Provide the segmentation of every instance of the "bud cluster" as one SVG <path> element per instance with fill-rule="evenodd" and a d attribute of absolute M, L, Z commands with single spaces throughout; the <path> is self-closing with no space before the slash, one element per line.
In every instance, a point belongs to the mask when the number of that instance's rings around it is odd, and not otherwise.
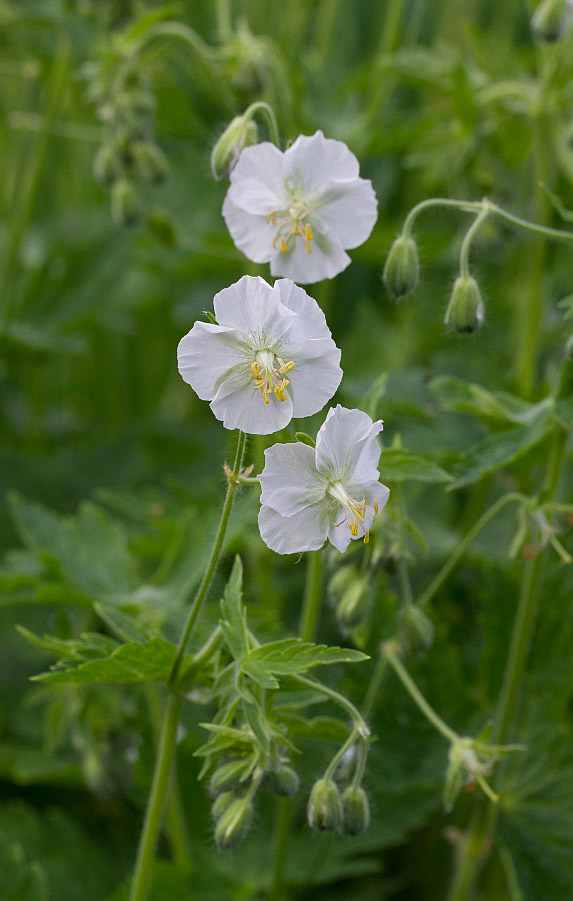
<path fill-rule="evenodd" d="M 336 783 L 332 778 L 325 776 L 314 784 L 308 801 L 307 816 L 310 827 L 322 831 L 336 831 L 355 836 L 363 833 L 368 827 L 370 820 L 369 802 L 366 793 L 362 787 L 351 784 L 341 793 Z"/>
<path fill-rule="evenodd" d="M 339 568 L 330 579 L 328 585 L 328 593 L 330 601 L 335 610 L 335 615 L 340 628 L 345 633 L 363 624 L 368 617 L 372 607 L 372 582 L 368 572 L 362 573 L 356 564 L 348 564 Z"/>
<path fill-rule="evenodd" d="M 166 179 L 169 169 L 167 158 L 155 141 L 153 117 L 155 101 L 149 82 L 139 68 L 137 60 L 129 44 L 118 43 L 101 56 L 99 62 L 88 68 L 86 73 L 89 79 L 88 95 L 104 128 L 104 139 L 95 156 L 93 170 L 96 181 L 110 189 L 112 217 L 117 224 L 129 226 L 138 223 L 141 213 L 140 189 L 145 185 L 158 185 Z"/>

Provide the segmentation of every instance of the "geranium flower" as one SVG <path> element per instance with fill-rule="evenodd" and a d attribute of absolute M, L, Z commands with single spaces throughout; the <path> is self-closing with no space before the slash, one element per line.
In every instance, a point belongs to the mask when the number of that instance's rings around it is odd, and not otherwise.
<path fill-rule="evenodd" d="M 231 182 L 223 206 L 223 215 L 235 244 L 250 259 L 258 263 L 270 262 L 272 276 L 286 276 L 300 283 L 311 283 L 335 276 L 349 265 L 350 259 L 345 250 L 357 247 L 368 238 L 377 219 L 377 202 L 371 182 L 359 177 L 359 163 L 343 142 L 325 138 L 320 130 L 312 136 L 300 136 L 284 154 L 271 142 L 264 142 L 244 149 L 230 177 Z"/>
<path fill-rule="evenodd" d="M 213 413 L 229 429 L 239 429 L 252 434 L 269 434 L 286 426 L 293 416 L 304 417 L 319 411 L 334 394 L 341 380 L 340 353 L 333 340 L 324 315 L 314 299 L 288 279 L 278 280 L 273 287 L 259 277 L 244 276 L 236 283 L 215 295 L 214 307 L 217 324 L 197 322 L 178 345 L 178 364 L 181 375 L 203 400 L 210 400 Z"/>
<path fill-rule="evenodd" d="M 265 466 L 259 478 L 262 488 L 259 526 L 262 539 L 270 549 L 282 554 L 295 553 L 320 549 L 327 538 L 339 551 L 344 551 L 352 538 L 363 538 L 365 544 L 369 539 L 369 532 L 374 518 L 387 502 L 390 490 L 379 482 L 378 464 L 380 448 L 376 437 L 383 427 L 382 421 L 373 422 L 367 414 L 357 409 L 349 410 L 340 405 L 330 410 L 318 433 L 315 449 L 301 443 L 277 444 L 265 451 Z"/>

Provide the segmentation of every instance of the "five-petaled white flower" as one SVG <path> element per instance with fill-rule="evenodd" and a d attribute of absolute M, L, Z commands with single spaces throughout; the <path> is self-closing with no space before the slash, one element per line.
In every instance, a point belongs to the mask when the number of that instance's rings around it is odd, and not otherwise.
<path fill-rule="evenodd" d="M 269 434 L 286 426 L 293 417 L 306 417 L 319 411 L 334 394 L 341 380 L 340 352 L 333 340 L 324 315 L 314 299 L 288 279 L 277 280 L 273 288 L 260 277 L 244 276 L 236 283 L 215 295 L 214 307 L 217 324 L 197 322 L 178 345 L 178 366 L 183 379 L 192 386 L 201 399 L 208 400 L 215 415 L 227 429 L 239 429 L 252 434 Z"/>
<path fill-rule="evenodd" d="M 250 259 L 258 263 L 270 262 L 272 276 L 286 276 L 300 283 L 311 283 L 335 276 L 349 265 L 350 259 L 345 250 L 357 247 L 368 238 L 377 219 L 377 200 L 370 181 L 359 177 L 359 164 L 353 153 L 340 141 L 325 138 L 320 130 L 312 136 L 300 136 L 285 153 L 268 141 L 244 149 L 230 176 L 231 183 L 223 205 L 223 215 L 235 244 Z"/>
<path fill-rule="evenodd" d="M 349 410 L 340 405 L 330 410 L 318 433 L 315 449 L 301 443 L 277 444 L 265 451 L 265 466 L 259 478 L 262 488 L 259 522 L 261 537 L 270 549 L 282 554 L 295 553 L 320 549 L 327 538 L 339 551 L 344 551 L 352 538 L 363 538 L 366 543 L 374 517 L 385 504 L 390 490 L 379 482 L 378 463 L 381 448 L 376 437 L 383 427 L 382 421 L 373 422 L 367 414 L 357 409 Z"/>

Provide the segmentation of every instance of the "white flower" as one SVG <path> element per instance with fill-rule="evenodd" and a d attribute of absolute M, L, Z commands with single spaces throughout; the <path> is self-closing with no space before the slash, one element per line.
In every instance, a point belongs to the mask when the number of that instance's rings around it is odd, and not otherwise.
<path fill-rule="evenodd" d="M 350 259 L 345 250 L 357 247 L 368 238 L 377 219 L 377 202 L 371 182 L 359 177 L 359 163 L 343 142 L 325 138 L 320 130 L 312 136 L 300 136 L 284 154 L 273 143 L 265 142 L 244 149 L 230 177 L 231 182 L 223 207 L 223 215 L 235 244 L 250 259 L 258 263 L 270 262 L 272 276 L 286 276 L 300 283 L 311 283 L 335 276 L 349 265 Z"/>
<path fill-rule="evenodd" d="M 377 436 L 383 426 L 382 421 L 373 422 L 367 414 L 357 409 L 349 410 L 340 405 L 330 410 L 318 433 L 315 449 L 301 443 L 277 444 L 265 451 L 265 466 L 259 478 L 262 488 L 259 526 L 262 538 L 269 548 L 281 554 L 298 553 L 321 548 L 327 538 L 339 551 L 344 551 L 352 538 L 363 538 L 367 543 L 373 519 L 388 501 L 389 489 L 379 482 L 378 463 L 380 452 Z"/>
<path fill-rule="evenodd" d="M 178 364 L 181 375 L 203 400 L 210 400 L 213 413 L 229 429 L 239 429 L 251 434 L 269 434 L 286 426 L 293 417 L 306 417 L 319 411 L 334 394 L 341 380 L 340 353 L 333 340 L 324 315 L 314 299 L 288 279 L 278 280 L 273 288 L 261 278 L 245 276 L 236 283 L 215 295 L 214 307 L 217 324 L 197 322 L 178 345 Z"/>

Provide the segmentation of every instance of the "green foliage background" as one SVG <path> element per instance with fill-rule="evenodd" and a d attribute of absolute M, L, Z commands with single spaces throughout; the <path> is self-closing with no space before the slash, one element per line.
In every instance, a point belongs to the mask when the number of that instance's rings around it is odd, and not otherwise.
<path fill-rule="evenodd" d="M 230 118 L 258 98 L 274 106 L 284 143 L 318 129 L 348 143 L 377 192 L 380 218 L 369 241 L 352 253 L 353 264 L 333 282 L 311 287 L 341 348 L 345 377 L 336 400 L 385 419 L 381 480 L 402 485 L 415 540 L 407 544 L 414 592 L 417 597 L 485 508 L 505 491 L 540 492 L 552 428 L 572 428 L 571 397 L 556 411 L 535 407 L 555 386 L 571 328 L 557 303 L 573 291 L 571 246 L 546 242 L 490 220 L 477 236 L 471 263 L 486 303 L 486 324 L 470 338 L 448 334 L 442 324 L 468 216 L 432 209 L 416 225 L 423 273 L 413 298 L 391 302 L 380 280 L 386 253 L 411 207 L 431 195 L 478 201 L 486 195 L 521 217 L 566 229 L 540 182 L 573 207 L 573 34 L 548 47 L 534 42 L 529 23 L 533 5 L 518 0 L 234 1 L 230 35 L 225 32 L 225 4 L 161 3 L 143 0 L 0 0 L 1 318 L 0 405 L 0 544 L 6 553 L 0 572 L 0 898 L 12 901 L 121 901 L 127 894 L 153 763 L 162 695 L 151 684 L 38 684 L 28 680 L 51 665 L 54 655 L 23 640 L 15 625 L 68 642 L 88 631 L 110 641 L 114 632 L 101 610 L 123 611 L 147 633 L 157 627 L 175 641 L 210 545 L 224 488 L 222 464 L 231 453 L 222 427 L 176 372 L 176 342 L 211 305 L 213 295 L 246 273 L 269 275 L 235 250 L 220 214 L 227 183 L 212 181 L 210 150 Z M 465 792 L 450 815 L 440 806 L 448 748 L 389 674 L 369 718 L 375 741 L 364 781 L 373 806 L 373 825 L 361 838 L 316 835 L 304 823 L 304 801 L 340 736 L 321 742 L 321 726 L 301 728 L 302 754 L 295 762 L 303 783 L 285 872 L 290 898 L 444 900 L 459 838 L 470 820 L 473 797 Z M 482 875 L 480 898 L 559 901 L 573 898 L 572 572 L 549 547 L 545 555 L 538 619 L 510 735 L 528 750 L 501 763 L 496 786 L 501 795 L 494 848 Z M 510 506 L 483 532 L 435 597 L 429 612 L 437 634 L 430 651 L 408 655 L 407 667 L 440 715 L 461 734 L 477 735 L 495 710 L 525 563 L 508 557 L 517 521 Z M 200 686 L 186 710 L 178 754 L 180 790 L 193 866 L 162 838 L 152 899 L 264 899 L 270 883 L 275 802 L 265 794 L 255 826 L 242 848 L 226 855 L 214 849 L 207 796 L 195 757 L 213 708 Z M 169 177 L 162 186 L 139 186 L 140 222 L 128 230 L 112 220 L 109 193 L 94 180 L 91 166 L 105 132 L 90 95 L 96 78 L 114 69 L 120 48 L 162 20 L 192 27 L 211 50 L 203 57 L 175 37 L 149 42 L 139 56 L 140 71 L 157 103 L 152 115 L 154 137 L 169 161 Z M 199 628 L 204 639 L 218 620 L 220 595 L 235 552 L 243 557 L 248 622 L 269 642 L 297 632 L 305 567 L 267 552 L 256 531 L 257 491 L 245 488 L 236 503 L 225 559 Z M 394 634 L 400 584 L 390 555 L 377 580 L 374 611 L 364 627 L 344 636 L 325 601 L 316 640 L 335 646 L 349 644 L 375 657 L 379 641 Z M 333 667 L 328 677 L 360 707 L 375 668 L 375 660 Z M 405 478 L 395 438 L 422 462 Z M 392 507 L 380 522 L 379 540 L 392 542 Z M 259 472 L 265 441 L 254 439 L 248 453 Z M 561 481 L 560 500 L 572 500 L 571 469 Z M 323 417 L 296 424 L 314 435 Z M 342 561 L 328 554 L 327 577 Z M 573 553 L 571 538 L 564 531 L 559 540 Z M 529 531 L 525 551 L 541 538 Z"/>

